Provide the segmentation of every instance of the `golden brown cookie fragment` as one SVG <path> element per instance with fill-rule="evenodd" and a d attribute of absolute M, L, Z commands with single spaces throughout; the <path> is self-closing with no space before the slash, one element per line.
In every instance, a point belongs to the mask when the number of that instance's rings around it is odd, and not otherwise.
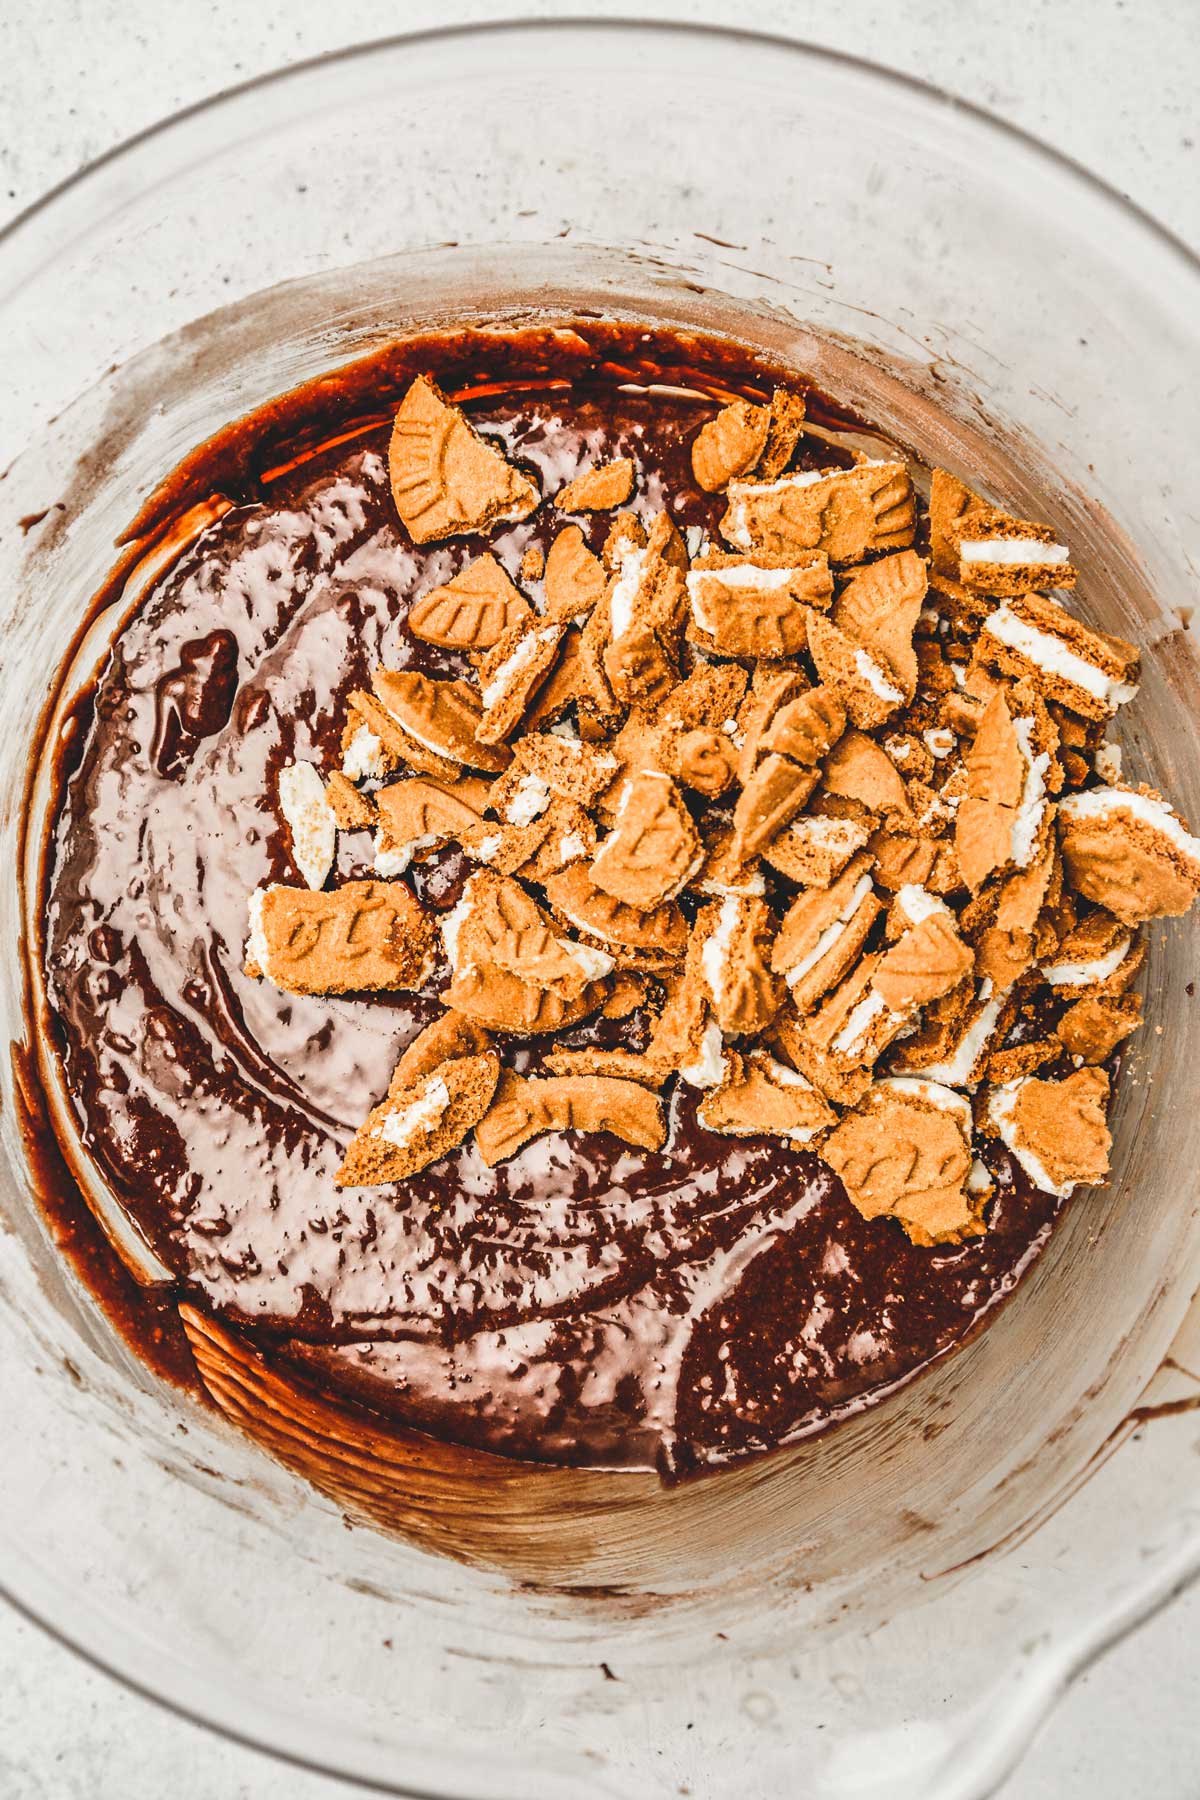
<path fill-rule="evenodd" d="M 926 598 L 928 583 L 925 564 L 915 551 L 906 550 L 880 559 L 852 575 L 839 595 L 832 613 L 833 622 L 868 658 L 888 686 L 899 689 L 905 704 L 911 704 L 917 688 L 918 666 L 912 639 Z"/>
<path fill-rule="evenodd" d="M 911 481 L 904 463 L 864 461 L 851 467 L 793 473 L 769 483 L 731 481 L 728 488 L 729 505 L 719 527 L 727 542 L 742 550 L 762 549 L 780 555 L 802 551 L 823 550 L 833 564 L 859 563 L 870 552 L 906 548 L 914 541 L 916 514 Z"/>
<path fill-rule="evenodd" d="M 372 828 L 377 820 L 374 799 L 362 794 L 341 770 L 333 770 L 326 780 L 326 798 L 339 828 L 346 831 Z"/>
<path fill-rule="evenodd" d="M 411 608 L 407 621 L 409 630 L 424 641 L 449 649 L 486 651 L 518 623 L 532 618 L 531 608 L 495 557 L 487 552 L 472 561 L 449 582 L 426 593 Z"/>
<path fill-rule="evenodd" d="M 935 902 L 882 956 L 872 978 L 872 990 L 890 1014 L 908 1018 L 957 986 L 974 968 L 974 954 L 958 933 L 956 916 L 947 908 Z"/>
<path fill-rule="evenodd" d="M 451 839 L 462 839 L 463 835 L 483 823 L 481 815 L 452 788 L 443 787 L 428 778 L 413 778 L 389 784 L 376 794 L 378 829 L 375 860 L 377 873 L 389 878 L 404 874 L 414 857 Z"/>
<path fill-rule="evenodd" d="M 483 531 L 500 520 L 519 520 L 535 509 L 541 498 L 535 483 L 476 433 L 466 418 L 426 377 L 419 375 L 408 390 L 396 415 L 389 448 L 389 470 L 393 497 L 401 519 L 416 544 L 462 534 Z"/>
<path fill-rule="evenodd" d="M 556 621 L 585 619 L 592 613 L 604 594 L 607 580 L 603 564 L 588 547 L 579 526 L 569 525 L 559 532 L 551 546 L 545 565 L 544 580 L 547 619 Z"/>
<path fill-rule="evenodd" d="M 671 969 L 682 959 L 687 947 L 687 926 L 679 906 L 670 901 L 646 913 L 610 895 L 596 885 L 588 868 L 575 862 L 565 870 L 547 879 L 544 885 L 547 901 L 560 920 L 613 952 L 622 966 L 634 966 L 650 971 Z"/>
<path fill-rule="evenodd" d="M 824 993 L 835 987 L 857 962 L 872 927 L 884 908 L 875 896 L 868 855 L 861 853 L 853 857 L 840 877 L 828 889 L 814 889 L 798 897 L 784 917 L 772 949 L 772 970 L 785 978 L 797 1011 L 802 1014 L 810 1010 Z"/>
<path fill-rule="evenodd" d="M 519 883 L 485 870 L 471 877 L 458 904 L 440 923 L 452 980 L 444 995 L 446 1005 L 469 1016 L 487 1029 L 527 1034 L 559 1029 L 586 1016 L 602 1003 L 605 991 L 603 981 L 613 964 L 606 952 L 555 935 L 546 916 Z"/>
<path fill-rule="evenodd" d="M 838 694 L 853 724 L 861 730 L 873 730 L 883 725 L 904 704 L 904 693 L 881 662 L 847 634 L 832 620 L 814 617 L 809 632 L 809 648 L 821 683 Z"/>
<path fill-rule="evenodd" d="M 662 734 L 660 741 L 665 772 L 691 790 L 713 800 L 733 786 L 737 775 L 737 752 L 730 735 L 722 730 L 703 728 Z"/>
<path fill-rule="evenodd" d="M 874 1083 L 856 1112 L 844 1118 L 823 1144 L 821 1156 L 838 1174 L 854 1207 L 867 1219 L 894 1217 L 916 1244 L 956 1243 L 984 1232 L 983 1201 L 987 1195 L 971 1191 L 971 1111 L 966 1100 L 939 1084 L 915 1078 L 895 1078 Z"/>
<path fill-rule="evenodd" d="M 985 665 L 1029 681 L 1046 697 L 1085 718 L 1104 721 L 1137 693 L 1138 655 L 1136 648 L 1124 640 L 1091 630 L 1051 599 L 1030 592 L 1007 599 L 983 620 L 976 652 Z"/>
<path fill-rule="evenodd" d="M 580 1049 L 551 1051 L 544 1059 L 544 1066 L 551 1074 L 565 1076 L 598 1076 L 636 1082 L 657 1091 L 671 1072 L 669 1064 L 651 1056 L 622 1050 Z"/>
<path fill-rule="evenodd" d="M 853 821 L 804 815 L 795 819 L 764 848 L 763 857 L 773 868 L 793 882 L 808 888 L 828 888 L 855 854 L 866 846 L 869 837 L 866 829 Z"/>
<path fill-rule="evenodd" d="M 633 491 L 635 472 L 632 459 L 625 457 L 594 466 L 580 473 L 555 496 L 554 505 L 559 511 L 573 512 L 607 510 L 624 505 Z"/>
<path fill-rule="evenodd" d="M 806 403 L 803 395 L 778 386 L 774 391 L 769 411 L 769 420 L 766 445 L 755 466 L 756 477 L 762 481 L 771 481 L 782 475 L 790 463 L 803 435 L 806 416 Z"/>
<path fill-rule="evenodd" d="M 1077 1184 L 1100 1181 L 1107 1173 L 1111 1140 L 1106 1121 L 1109 1081 L 1104 1071 L 1086 1066 L 1061 1082 L 1027 1077 L 995 1089 L 988 1098 L 987 1122 L 1038 1188 L 1065 1198 Z"/>
<path fill-rule="evenodd" d="M 698 485 L 707 492 L 715 492 L 726 486 L 731 479 L 745 474 L 757 464 L 766 447 L 771 424 L 770 408 L 739 399 L 724 407 L 717 415 L 702 426 L 693 441 L 691 456 L 692 470 Z"/>
<path fill-rule="evenodd" d="M 479 669 L 482 711 L 475 728 L 477 743 L 489 746 L 500 745 L 518 730 L 536 694 L 550 674 L 557 659 L 567 627 L 561 623 L 539 624 L 524 620 L 502 636 L 485 657 Z"/>
<path fill-rule="evenodd" d="M 476 1144 L 485 1163 L 492 1167 L 517 1153 L 533 1137 L 551 1131 L 609 1132 L 629 1143 L 655 1152 L 665 1143 L 666 1129 L 661 1103 L 639 1083 L 597 1076 L 573 1075 L 530 1080 L 505 1069 L 490 1110 L 476 1127 Z"/>
<path fill-rule="evenodd" d="M 448 1061 L 477 1056 L 493 1048 L 489 1032 L 461 1014 L 445 1010 L 419 1032 L 402 1054 L 394 1072 L 391 1088 L 413 1086 Z"/>
<path fill-rule="evenodd" d="M 545 552 L 542 546 L 536 542 L 528 545 L 523 552 L 519 567 L 519 573 L 522 581 L 529 583 L 537 582 L 543 578 L 546 564 Z"/>
<path fill-rule="evenodd" d="M 1074 587 L 1078 573 L 1070 562 L 1068 545 L 1060 542 L 1049 526 L 1019 519 L 994 509 L 983 509 L 968 515 L 958 522 L 958 580 L 970 591 L 999 597 Z"/>
<path fill-rule="evenodd" d="M 767 1029 L 778 1010 L 782 996 L 781 985 L 770 969 L 770 942 L 774 921 L 763 899 L 730 894 L 704 908 L 696 920 L 695 935 L 699 948 L 699 968 L 713 1014 L 723 1033 L 751 1036 Z"/>
<path fill-rule="evenodd" d="M 1129 927 L 1154 917 L 1182 915 L 1200 894 L 1200 844 L 1169 805 L 1154 791 L 1098 787 L 1065 797 L 1058 811 L 1058 829 L 1064 862 L 1071 882 L 1084 896 L 1106 908 Z"/>
<path fill-rule="evenodd" d="M 1074 1058 L 1088 1064 L 1098 1064 L 1106 1060 L 1123 1040 L 1141 1025 L 1142 999 L 1140 994 L 1103 995 L 1081 999 L 1067 1009 L 1055 1027 L 1064 1049 Z"/>
<path fill-rule="evenodd" d="M 600 889 L 640 911 L 648 912 L 674 898 L 700 867 L 703 850 L 692 818 L 672 780 L 652 772 L 636 776 L 624 795 L 614 829 L 602 843 L 591 865 L 591 879 Z"/>
<path fill-rule="evenodd" d="M 491 1103 L 501 1069 L 497 1055 L 487 1052 L 448 1060 L 410 1082 L 401 1080 L 399 1069 L 382 1104 L 372 1110 L 352 1140 L 334 1182 L 339 1188 L 371 1186 L 402 1181 L 446 1156 L 483 1117 Z"/>
<path fill-rule="evenodd" d="M 807 647 L 809 622 L 812 612 L 827 609 L 834 595 L 827 557 L 816 551 L 788 561 L 765 555 L 735 555 L 711 551 L 693 561 L 685 579 L 692 620 L 688 635 L 704 649 L 721 656 L 776 659 L 801 655 Z"/>
<path fill-rule="evenodd" d="M 478 697 L 465 682 L 435 680 L 416 671 L 377 668 L 371 678 L 376 700 L 398 732 L 403 760 L 422 773 L 454 780 L 462 768 L 496 771 L 506 768 L 509 756 L 481 742 L 477 734 L 482 719 Z M 350 697 L 361 711 L 370 698 L 357 691 Z"/>
<path fill-rule="evenodd" d="M 1098 993 L 1122 993 L 1127 989 L 1142 960 L 1132 930 L 1102 907 L 1090 913 L 1056 941 L 1053 952 L 1043 958 L 1041 973 L 1044 980 L 1064 998 L 1090 997 Z"/>
<path fill-rule="evenodd" d="M 586 808 L 594 806 L 599 797 L 611 786 L 619 770 L 619 759 L 610 751 L 602 750 L 578 740 L 547 733 L 524 735 L 514 746 L 514 768 L 541 779 L 549 791 Z"/>
<path fill-rule="evenodd" d="M 851 802 L 861 810 L 862 817 L 896 825 L 911 820 L 912 815 L 903 781 L 891 760 L 879 744 L 858 729 L 844 732 L 826 759 L 822 772 L 822 790 L 824 794 Z"/>
<path fill-rule="evenodd" d="M 612 958 L 602 951 L 577 944 L 555 932 L 549 918 L 517 880 L 483 870 L 471 876 L 455 909 L 443 920 L 442 929 L 447 955 L 456 978 L 473 968 L 511 974 L 527 985 L 555 993 L 570 1003 L 612 970 Z"/>
<path fill-rule="evenodd" d="M 402 883 L 355 881 L 328 893 L 274 886 L 256 889 L 249 902 L 250 926 L 244 970 L 253 977 L 266 978 L 284 991 L 299 994 L 338 994 L 420 987 L 431 967 L 434 938 L 433 921 Z"/>
<path fill-rule="evenodd" d="M 729 1052 L 725 1082 L 705 1095 L 696 1112 L 700 1122 L 708 1129 L 727 1135 L 772 1135 L 784 1138 L 797 1147 L 809 1146 L 836 1122 L 836 1113 L 806 1078 L 762 1050 L 745 1055 Z"/>
<path fill-rule="evenodd" d="M 818 781 L 818 770 L 805 768 L 783 755 L 769 754 L 758 766 L 745 785 L 735 808 L 733 828 L 733 854 L 739 863 L 749 862 L 765 850 L 775 838 L 803 809 Z"/>

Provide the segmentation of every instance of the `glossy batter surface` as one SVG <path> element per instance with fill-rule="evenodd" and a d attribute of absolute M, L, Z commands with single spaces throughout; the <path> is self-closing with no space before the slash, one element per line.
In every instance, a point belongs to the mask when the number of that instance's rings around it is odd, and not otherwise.
<path fill-rule="evenodd" d="M 652 1155 L 603 1134 L 544 1136 L 492 1171 L 470 1143 L 400 1187 L 335 1190 L 332 1178 L 352 1131 L 384 1089 L 400 1051 L 436 1010 L 429 995 L 297 999 L 242 974 L 247 895 L 263 882 L 296 880 L 273 802 L 277 769 L 294 758 L 335 766 L 347 697 L 376 663 L 464 674 L 466 663 L 407 634 L 407 609 L 485 547 L 476 539 L 414 549 L 396 519 L 387 483 L 385 425 L 309 456 L 269 482 L 247 474 L 223 484 L 233 506 L 191 546 L 123 627 L 86 710 L 51 849 L 45 968 L 56 1037 L 84 1149 L 189 1294 L 333 1387 L 447 1438 L 533 1459 L 686 1471 L 809 1432 L 878 1395 L 965 1336 L 1013 1285 L 1047 1235 L 1059 1202 L 1002 1177 L 988 1235 L 958 1247 L 918 1248 L 888 1219 L 865 1223 L 817 1158 L 771 1139 L 721 1138 L 696 1123 L 694 1089 L 672 1093 L 668 1145 Z M 687 445 L 713 404 L 696 395 L 628 390 L 630 373 L 658 373 L 681 353 L 640 333 L 596 330 L 602 350 L 515 393 L 481 392 L 466 401 L 473 420 L 555 489 L 584 463 L 631 454 L 639 465 L 638 507 L 650 513 L 669 495 L 677 523 L 713 528 L 723 501 L 694 487 Z M 687 358 L 715 393 L 764 391 L 762 366 L 691 341 Z M 547 506 L 486 542 L 515 578 L 528 544 L 548 546 L 562 518 Z M 435 910 L 453 906 L 469 867 L 453 852 L 410 871 L 416 893 Z M 642 1045 L 643 1019 L 567 1033 L 567 1042 Z M 337 877 L 372 873 L 367 832 L 340 835 Z M 445 381 L 467 358 L 442 346 L 425 365 Z M 539 1049 L 524 1042 L 515 1066 L 537 1069 Z M 830 447 L 813 439 L 810 461 L 828 464 Z M 597 549 L 610 522 L 600 514 L 590 528 Z"/>

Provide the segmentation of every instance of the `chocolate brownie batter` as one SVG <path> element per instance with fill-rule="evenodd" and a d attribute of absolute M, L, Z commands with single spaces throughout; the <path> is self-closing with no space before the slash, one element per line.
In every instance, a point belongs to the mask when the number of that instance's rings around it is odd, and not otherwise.
<path fill-rule="evenodd" d="M 333 1176 L 366 1108 L 384 1093 L 400 1051 L 435 1014 L 445 968 L 419 994 L 295 997 L 243 973 L 248 894 L 264 883 L 295 881 L 274 798 L 279 768 L 296 759 L 336 768 L 348 696 L 376 665 L 469 675 L 466 659 L 416 640 L 404 623 L 413 603 L 487 547 L 519 583 L 522 555 L 562 526 L 550 505 L 487 536 L 414 547 L 396 517 L 387 475 L 387 403 L 415 370 L 427 371 L 550 495 L 584 465 L 630 455 L 640 471 L 635 508 L 714 533 L 725 500 L 695 485 L 688 446 L 716 400 L 767 397 L 780 372 L 727 344 L 591 323 L 558 344 L 544 333 L 433 338 L 404 344 L 377 364 L 265 414 L 195 457 L 150 508 L 164 518 L 216 490 L 229 504 L 123 623 L 96 687 L 82 700 L 48 860 L 44 964 L 55 1038 L 83 1149 L 189 1297 L 322 1385 L 439 1436 L 518 1457 L 582 1465 L 649 1466 L 673 1477 L 813 1432 L 879 1397 L 966 1337 L 1013 1287 L 1047 1238 L 1061 1201 L 1033 1188 L 1002 1149 L 985 1152 L 998 1183 L 986 1234 L 959 1245 L 918 1247 L 892 1219 L 863 1220 L 819 1158 L 773 1138 L 725 1138 L 698 1124 L 694 1088 L 668 1088 L 669 1138 L 660 1153 L 636 1149 L 605 1133 L 544 1135 L 492 1170 L 470 1140 L 399 1187 L 336 1189 Z M 451 909 L 471 868 L 456 849 L 414 864 L 405 878 L 430 909 Z M 850 460 L 825 434 L 861 425 L 812 392 L 798 468 Z M 643 1047 L 647 1020 L 641 1013 L 564 1033 L 566 1044 Z M 373 876 L 371 834 L 341 832 L 333 880 Z M 500 1041 L 510 1067 L 537 1069 L 538 1040 Z M 598 551 L 611 519 L 581 520 Z"/>

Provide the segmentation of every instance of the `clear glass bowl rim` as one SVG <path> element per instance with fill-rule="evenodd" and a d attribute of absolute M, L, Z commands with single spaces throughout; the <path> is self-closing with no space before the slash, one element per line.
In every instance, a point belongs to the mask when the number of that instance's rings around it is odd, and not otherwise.
<path fill-rule="evenodd" d="M 564 18 L 513 17 L 430 27 L 343 46 L 239 82 L 166 116 L 84 164 L 21 211 L 0 230 L 0 311 L 33 274 L 66 250 L 83 226 L 93 227 L 124 202 L 130 174 L 153 160 L 156 186 L 190 164 L 214 118 L 246 119 L 261 92 L 281 93 L 354 63 L 435 43 L 482 43 L 525 35 L 534 40 L 598 33 L 649 40 L 702 39 L 733 52 L 742 44 L 815 69 L 838 69 L 929 110 L 944 109 L 961 129 L 1016 159 L 1103 221 L 1114 261 L 1127 250 L 1152 261 L 1167 285 L 1156 286 L 1156 299 L 1185 318 L 1200 319 L 1200 255 L 1157 218 L 1067 153 L 981 107 L 926 80 L 856 55 L 785 35 L 714 23 L 578 15 Z M 435 1800 L 428 1790 L 371 1780 L 291 1749 L 267 1728 L 257 1735 L 205 1708 L 162 1694 L 81 1639 L 0 1567 L 0 1599 L 93 1667 L 175 1716 L 291 1765 L 366 1789 L 422 1800 Z M 1070 1662 L 1052 1671 L 1015 1729 L 1020 1751 L 1070 1683 L 1107 1650 L 1178 1594 L 1200 1571 L 1200 1538 L 1174 1564 L 1174 1579 L 1154 1581 L 1126 1596 L 1124 1605 L 1092 1621 L 1082 1649 L 1077 1636 Z"/>

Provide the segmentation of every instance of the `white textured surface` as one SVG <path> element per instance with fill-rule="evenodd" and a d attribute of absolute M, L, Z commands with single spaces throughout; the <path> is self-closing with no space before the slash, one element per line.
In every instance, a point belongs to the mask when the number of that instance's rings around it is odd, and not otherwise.
<path fill-rule="evenodd" d="M 1200 182 L 1197 178 L 1195 93 L 1200 72 L 1200 7 L 1192 0 L 1013 1 L 1003 9 L 988 0 L 864 0 L 840 7 L 809 0 L 656 0 L 655 17 L 721 21 L 808 38 L 922 76 L 1025 127 L 1096 171 L 1191 243 L 1200 242 Z M 520 12 L 527 15 L 636 12 L 603 0 L 515 0 L 511 8 L 449 0 L 403 0 L 399 5 L 343 0 L 335 7 L 308 0 L 199 0 L 167 6 L 160 0 L 42 0 L 38 8 L 0 6 L 0 224 L 89 159 L 179 107 L 281 64 L 394 31 Z M 15 1614 L 0 1611 L 0 1800 L 345 1800 L 356 1789 L 283 1766 L 173 1718 L 94 1672 Z M 1194 1799 L 1200 1792 L 1200 1592 L 1194 1591 L 1124 1643 L 1078 1683 L 1004 1792 L 1004 1800 Z"/>

